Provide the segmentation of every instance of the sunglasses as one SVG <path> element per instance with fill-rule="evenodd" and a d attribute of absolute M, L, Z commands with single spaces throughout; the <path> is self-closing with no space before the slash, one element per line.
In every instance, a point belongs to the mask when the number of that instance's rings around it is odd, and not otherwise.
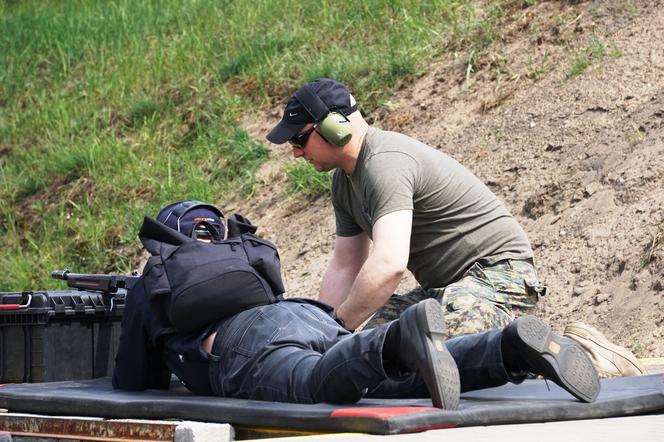
<path fill-rule="evenodd" d="M 206 241 L 210 241 L 210 242 L 214 239 L 212 233 L 208 230 L 205 228 L 196 228 L 195 231 L 195 238 L 198 240 Z"/>
<path fill-rule="evenodd" d="M 317 128 L 318 124 L 313 124 L 312 126 L 303 132 L 295 134 L 289 141 L 292 146 L 302 149 L 304 148 L 312 132 Z"/>

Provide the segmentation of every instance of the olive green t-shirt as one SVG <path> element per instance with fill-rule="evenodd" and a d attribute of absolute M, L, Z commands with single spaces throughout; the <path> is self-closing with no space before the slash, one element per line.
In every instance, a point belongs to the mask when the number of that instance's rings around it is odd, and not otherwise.
<path fill-rule="evenodd" d="M 533 258 L 532 250 L 525 232 L 494 194 L 472 173 L 451 157 L 403 134 L 369 128 L 354 171 L 350 176 L 340 169 L 335 170 L 332 187 L 332 200 L 335 211 L 337 236 L 348 237 L 364 232 L 371 238 L 374 223 L 384 215 L 401 210 L 413 210 L 413 218 L 408 267 L 423 288 L 443 287 L 458 279 L 471 265 L 480 260 L 490 264 L 506 258 L 519 259 Z"/>

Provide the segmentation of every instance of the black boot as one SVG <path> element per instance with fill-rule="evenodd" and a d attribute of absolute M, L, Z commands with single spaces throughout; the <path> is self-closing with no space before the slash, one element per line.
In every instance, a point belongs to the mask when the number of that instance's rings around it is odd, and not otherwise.
<path fill-rule="evenodd" d="M 525 371 L 540 375 L 553 381 L 578 399 L 585 402 L 593 402 L 599 394 L 600 386 L 598 375 L 591 361 L 582 348 L 572 340 L 553 333 L 549 325 L 534 316 L 524 316 L 514 321 L 503 329 L 501 347 L 505 367 L 508 372 L 516 373 Z"/>
<path fill-rule="evenodd" d="M 411 371 L 418 373 L 424 381 L 430 393 L 434 407 L 451 410 L 458 408 L 460 390 L 460 381 L 456 364 L 444 343 L 446 336 L 446 328 L 443 313 L 440 305 L 435 299 L 427 299 L 406 309 L 401 315 L 398 321 L 400 339 L 398 356 L 400 363 Z"/>

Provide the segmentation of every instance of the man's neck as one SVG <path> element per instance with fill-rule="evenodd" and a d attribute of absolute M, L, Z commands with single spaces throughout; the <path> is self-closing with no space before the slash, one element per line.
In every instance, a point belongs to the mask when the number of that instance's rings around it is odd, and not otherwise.
<path fill-rule="evenodd" d="M 341 160 L 340 168 L 348 175 L 352 175 L 354 170 L 367 134 L 368 128 L 369 127 L 366 123 L 358 128 L 357 132 L 361 135 L 357 137 L 354 136 L 348 144 L 344 147 L 343 156 Z"/>

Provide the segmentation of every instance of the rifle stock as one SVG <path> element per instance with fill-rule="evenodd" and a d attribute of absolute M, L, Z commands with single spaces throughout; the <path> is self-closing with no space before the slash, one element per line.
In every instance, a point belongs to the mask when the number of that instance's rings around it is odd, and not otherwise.
<path fill-rule="evenodd" d="M 52 272 L 52 278 L 63 280 L 67 282 L 68 287 L 75 288 L 81 290 L 95 291 L 105 293 L 115 293 L 120 289 L 131 289 L 134 283 L 138 280 L 138 276 L 111 275 L 95 274 L 84 274 L 72 273 L 67 269 L 62 270 L 57 270 Z"/>

